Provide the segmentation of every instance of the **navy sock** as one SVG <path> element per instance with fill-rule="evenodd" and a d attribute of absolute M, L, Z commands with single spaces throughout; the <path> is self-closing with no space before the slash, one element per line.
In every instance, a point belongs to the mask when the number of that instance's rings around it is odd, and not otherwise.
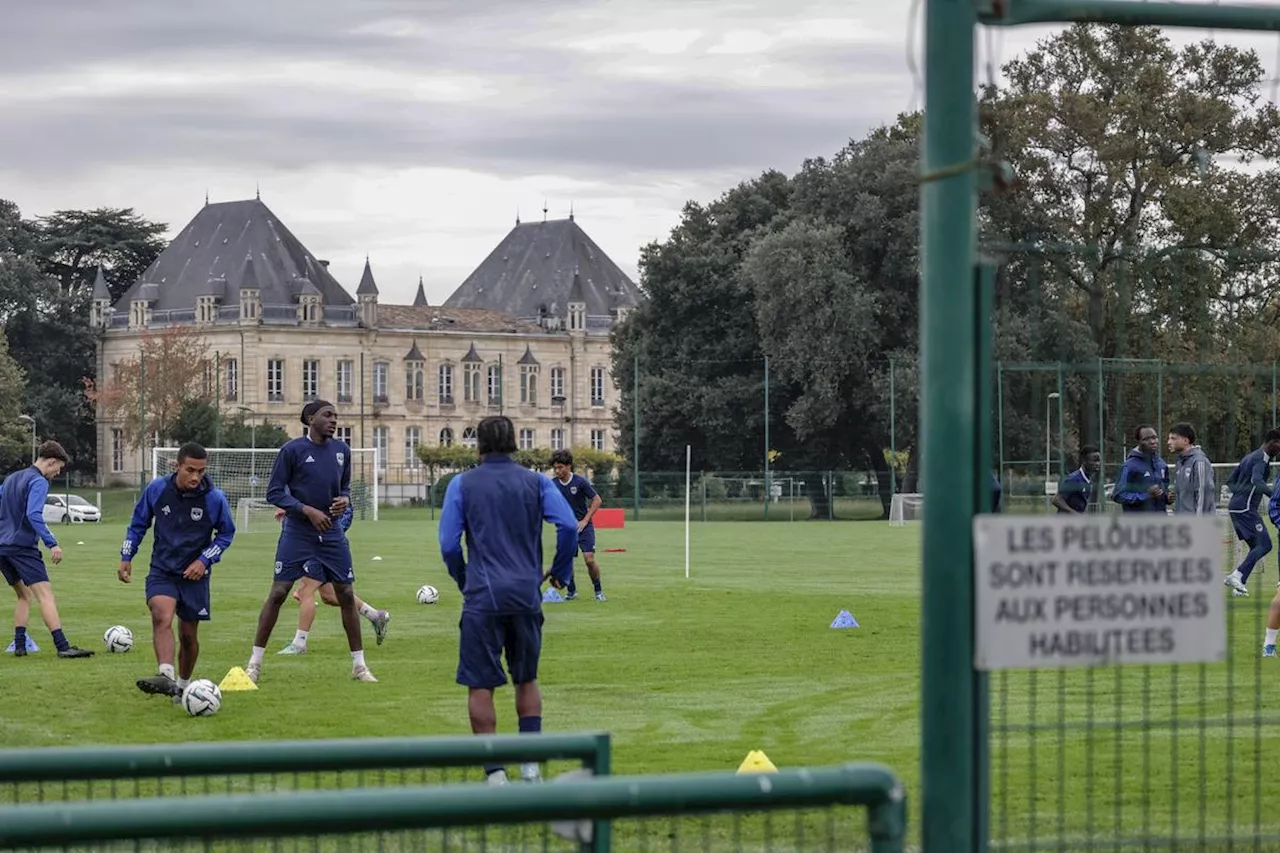
<path fill-rule="evenodd" d="M 59 652 L 70 648 L 70 644 L 63 633 L 62 629 L 54 629 L 51 633 L 55 646 Z"/>
<path fill-rule="evenodd" d="M 492 775 L 497 772 L 506 770 L 504 766 L 500 764 L 484 764 L 484 771 L 487 776 Z"/>
<path fill-rule="evenodd" d="M 15 645 L 15 649 L 21 648 L 25 648 L 26 644 L 26 626 L 20 626 L 15 628 L 15 637 L 14 641 Z"/>
<path fill-rule="evenodd" d="M 572 575 L 566 587 L 569 594 L 576 594 L 576 582 Z"/>
<path fill-rule="evenodd" d="M 532 734 L 541 732 L 542 724 L 542 719 L 540 715 L 533 715 L 520 717 L 518 722 L 519 726 L 519 732 L 522 734 Z"/>
<path fill-rule="evenodd" d="M 602 586 L 601 581 L 598 577 L 592 580 L 595 593 L 598 593 L 602 591 Z"/>

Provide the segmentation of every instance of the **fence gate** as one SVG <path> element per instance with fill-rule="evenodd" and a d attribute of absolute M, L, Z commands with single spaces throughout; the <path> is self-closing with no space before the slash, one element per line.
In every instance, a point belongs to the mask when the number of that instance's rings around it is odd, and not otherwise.
<path fill-rule="evenodd" d="M 1223 598 L 1225 644 L 1222 661 L 986 672 L 976 668 L 974 571 L 957 571 L 956 554 L 974 552 L 974 518 L 990 506 L 994 436 L 991 299 L 992 267 L 979 268 L 975 239 L 978 183 L 999 171 L 976 136 L 975 27 L 1087 22 L 1229 30 L 1280 31 L 1280 6 L 1097 0 L 926 0 L 926 113 L 921 175 L 921 468 L 925 506 L 923 538 L 921 839 L 926 853 L 975 853 L 987 850 L 1280 850 L 1280 821 L 1269 780 L 1280 740 L 1264 689 L 1264 660 L 1260 656 L 1270 577 L 1259 578 L 1249 600 Z"/>

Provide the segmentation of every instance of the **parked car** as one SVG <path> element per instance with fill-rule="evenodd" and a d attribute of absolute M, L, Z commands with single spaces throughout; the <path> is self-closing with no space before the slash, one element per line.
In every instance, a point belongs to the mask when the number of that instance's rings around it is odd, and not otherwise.
<path fill-rule="evenodd" d="M 43 510 L 43 516 L 46 524 L 101 522 L 101 513 L 99 508 L 78 495 L 70 494 L 48 494 Z"/>

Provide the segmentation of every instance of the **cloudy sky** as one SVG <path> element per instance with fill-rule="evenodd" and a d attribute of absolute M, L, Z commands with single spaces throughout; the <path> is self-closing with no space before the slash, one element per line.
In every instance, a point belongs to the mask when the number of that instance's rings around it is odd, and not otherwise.
<path fill-rule="evenodd" d="M 794 173 L 806 156 L 831 155 L 849 140 L 921 103 L 908 57 L 920 37 L 909 38 L 912 0 L 225 0 L 204 4 L 155 0 L 0 0 L 0 193 L 33 217 L 66 207 L 129 206 L 177 231 L 204 202 L 251 197 L 258 185 L 266 202 L 352 292 L 368 253 L 387 301 L 408 301 L 421 273 L 431 302 L 441 302 L 521 218 L 564 217 L 572 203 L 578 222 L 633 277 L 641 245 L 667 236 L 686 200 L 708 201 L 767 167 Z M 1006 61 L 1054 30 L 1040 26 L 978 39 L 981 63 Z M 1276 36 L 1217 36 L 1256 47 L 1273 69 Z"/>

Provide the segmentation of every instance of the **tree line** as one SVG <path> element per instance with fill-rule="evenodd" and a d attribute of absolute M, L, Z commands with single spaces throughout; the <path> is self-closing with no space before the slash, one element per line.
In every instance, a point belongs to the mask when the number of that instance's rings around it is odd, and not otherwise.
<path fill-rule="evenodd" d="M 982 251 L 998 263 L 994 352 L 1005 365 L 1062 364 L 1067 452 L 1113 429 L 1126 436 L 1137 420 L 1191 408 L 1202 415 L 1201 426 L 1245 445 L 1263 418 L 1237 398 L 1261 392 L 1262 365 L 1280 353 L 1275 321 L 1280 173 L 1273 164 L 1280 142 L 1280 112 L 1261 95 L 1265 72 L 1256 53 L 1207 40 L 1176 49 L 1159 29 L 1078 24 L 1003 65 L 1004 86 L 985 85 L 979 93 L 980 118 L 991 156 L 1011 166 L 1013 183 L 981 197 L 979 217 Z M 641 250 L 641 286 L 649 298 L 615 331 L 613 371 L 623 393 L 616 423 L 622 447 L 631 448 L 637 419 L 640 466 L 647 470 L 682 470 L 686 445 L 691 445 L 695 469 L 760 471 L 769 452 L 776 470 L 875 470 L 887 514 L 892 483 L 914 492 L 918 398 L 919 161 L 922 115 L 905 113 L 827 158 L 808 159 L 794 176 L 770 169 L 706 204 L 689 202 L 670 236 Z M 1042 459 L 1051 367 L 1004 376 L 1001 405 L 1007 458 Z M 764 364 L 769 364 L 769 447 L 765 447 Z M 1164 360 L 1184 367 L 1155 377 Z"/>

